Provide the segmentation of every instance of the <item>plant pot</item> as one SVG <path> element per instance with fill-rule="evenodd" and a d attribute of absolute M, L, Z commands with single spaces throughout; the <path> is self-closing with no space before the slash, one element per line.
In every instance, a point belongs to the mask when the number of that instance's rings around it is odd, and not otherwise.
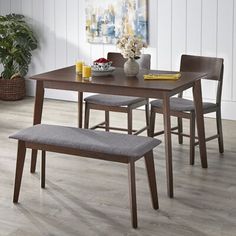
<path fill-rule="evenodd" d="M 135 59 L 133 59 L 130 58 L 125 62 L 124 67 L 124 71 L 126 75 L 126 76 L 130 77 L 134 77 L 135 76 L 139 73 L 139 65 Z"/>
<path fill-rule="evenodd" d="M 25 83 L 25 79 L 20 77 L 16 77 L 10 80 L 8 80 L 2 79 L 0 76 L 0 99 L 3 100 L 10 101 L 14 101 L 19 100 L 24 98 L 26 94 Z"/>

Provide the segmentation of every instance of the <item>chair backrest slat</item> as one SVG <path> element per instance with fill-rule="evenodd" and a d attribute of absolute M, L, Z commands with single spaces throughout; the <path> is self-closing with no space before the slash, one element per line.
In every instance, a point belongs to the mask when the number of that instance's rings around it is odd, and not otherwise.
<path fill-rule="evenodd" d="M 216 103 L 220 105 L 221 99 L 223 80 L 223 71 L 224 67 L 223 62 L 225 61 L 221 58 L 208 57 L 200 56 L 186 55 L 182 55 L 181 59 L 180 72 L 200 72 L 207 73 L 207 76 L 203 79 L 214 80 L 218 81 L 217 91 L 216 98 Z M 182 94 L 180 94 L 180 97 L 182 97 Z"/>
<path fill-rule="evenodd" d="M 110 51 L 107 55 L 107 59 L 108 59 L 112 61 L 112 65 L 116 67 L 123 67 L 127 59 L 124 58 L 121 53 L 111 52 Z M 140 58 L 140 59 L 137 60 L 140 66 L 140 69 L 150 69 L 151 54 L 142 54 Z"/>

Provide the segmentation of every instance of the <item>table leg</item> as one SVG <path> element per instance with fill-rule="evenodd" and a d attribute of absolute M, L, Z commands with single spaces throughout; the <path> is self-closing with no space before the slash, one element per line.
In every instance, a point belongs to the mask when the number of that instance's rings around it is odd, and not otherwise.
<path fill-rule="evenodd" d="M 34 112 L 33 123 L 34 125 L 39 124 L 41 123 L 42 115 L 43 104 L 44 96 L 44 86 L 42 81 L 37 81 L 36 84 L 36 92 L 35 99 Z M 35 173 L 37 157 L 37 150 L 32 150 L 31 157 L 31 167 L 30 171 L 31 173 Z"/>
<path fill-rule="evenodd" d="M 78 127 L 81 128 L 82 128 L 83 118 L 83 92 L 78 92 Z"/>
<path fill-rule="evenodd" d="M 166 166 L 167 184 L 167 192 L 169 197 L 172 198 L 174 197 L 173 186 L 173 178 L 172 159 L 172 153 L 171 134 L 171 128 L 170 109 L 170 100 L 168 95 L 165 95 L 163 101 L 163 107 L 164 125 L 165 143 L 165 148 L 166 162 Z"/>
<path fill-rule="evenodd" d="M 208 167 L 207 160 L 206 146 L 205 135 L 204 120 L 203 113 L 202 96 L 201 85 L 201 81 L 199 80 L 197 81 L 196 81 L 193 87 L 193 95 L 194 99 L 195 107 L 196 118 L 198 135 L 199 141 L 200 155 L 202 168 L 206 168 Z"/>

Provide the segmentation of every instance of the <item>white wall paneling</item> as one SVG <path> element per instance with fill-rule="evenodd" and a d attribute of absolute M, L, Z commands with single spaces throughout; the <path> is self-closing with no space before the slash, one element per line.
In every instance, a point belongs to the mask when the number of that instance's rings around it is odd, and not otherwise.
<path fill-rule="evenodd" d="M 86 26 L 85 11 L 86 1 L 84 0 L 80 1 L 79 2 L 79 43 L 78 41 L 79 47 L 79 55 L 80 59 L 82 59 L 87 63 L 91 61 L 91 51 L 92 45 L 88 43 L 87 43 L 86 39 L 85 24 Z M 100 46 L 103 48 L 103 45 Z"/>
<path fill-rule="evenodd" d="M 55 9 L 55 35 L 56 39 L 55 44 L 55 64 L 56 68 L 60 68 L 66 65 L 67 65 L 67 1 L 65 0 L 56 0 L 54 5 Z"/>
<path fill-rule="evenodd" d="M 202 39 L 201 40 L 202 30 L 202 1 L 191 0 L 187 0 L 186 3 L 187 4 L 186 9 L 186 15 L 187 13 L 186 20 L 186 51 L 191 54 L 198 55 L 202 54 L 201 53 Z"/>
<path fill-rule="evenodd" d="M 216 0 L 202 0 L 202 29 L 201 42 L 202 40 L 201 49 L 201 53 L 205 55 L 215 57 L 217 53 L 217 37 L 218 17 L 218 5 Z"/>
<path fill-rule="evenodd" d="M 29 3 L 29 6 L 31 2 L 31 13 L 28 14 L 30 15 L 26 15 L 30 18 L 28 19 L 32 25 L 34 31 L 40 43 L 39 48 L 32 53 L 32 62 L 29 69 L 29 76 L 37 73 L 40 71 L 46 71 L 47 69 L 46 65 L 45 50 L 47 46 L 44 34 L 44 2 L 40 0 L 36 0 L 32 1 L 29 0 L 26 4 Z M 33 95 L 34 93 L 34 83 L 31 81 L 27 81 L 27 90 L 29 95 Z M 24 11 L 23 6 L 22 4 L 22 11 Z M 49 53 L 46 58 L 50 57 Z"/>
<path fill-rule="evenodd" d="M 97 59 L 98 58 L 102 57 L 106 57 L 106 55 L 104 55 L 104 45 L 96 44 L 91 44 L 90 47 L 87 48 L 90 48 L 90 60 L 88 61 L 93 61 Z"/>
<path fill-rule="evenodd" d="M 171 44 L 172 50 L 172 60 L 171 64 L 172 66 L 172 70 L 178 70 L 179 68 L 179 63 L 181 55 L 181 54 L 186 53 L 186 35 L 187 31 L 186 24 L 187 13 L 186 15 L 187 0 L 172 0 L 172 37 L 171 41 L 172 45 Z"/>
<path fill-rule="evenodd" d="M 11 10 L 11 1 L 1 0 L 0 1 L 0 14 L 3 15 L 8 14 Z"/>
<path fill-rule="evenodd" d="M 225 67 L 224 76 L 224 80 L 223 93 L 222 95 L 224 100 L 229 101 L 232 99 L 232 82 L 233 78 L 232 75 L 233 47 L 233 10 L 234 0 L 218 0 L 218 25 L 217 46 L 217 56 L 225 58 L 224 59 Z"/>
<path fill-rule="evenodd" d="M 43 6 L 43 17 L 41 22 L 41 20 L 37 21 L 39 26 L 43 25 L 43 27 L 39 28 L 41 36 L 40 45 L 43 57 L 44 57 L 42 61 L 41 65 L 43 65 L 45 69 L 45 71 L 54 69 L 56 67 L 55 60 L 55 50 L 56 52 L 55 43 L 56 39 L 55 32 L 55 0 L 45 0 Z"/>
<path fill-rule="evenodd" d="M 22 11 L 22 1 L 18 0 L 9 0 L 11 5 L 11 10 L 10 8 L 11 12 L 12 13 L 21 13 Z"/>
<path fill-rule="evenodd" d="M 157 46 L 156 44 L 157 50 L 157 61 L 158 66 L 159 70 L 160 68 L 164 70 L 170 70 L 172 66 L 172 15 L 172 1 L 170 0 L 164 0 L 162 1 L 158 1 L 157 16 L 157 20 L 156 24 L 157 30 Z M 150 27 L 150 35 L 152 31 Z"/>
<path fill-rule="evenodd" d="M 32 6 L 33 6 L 33 2 L 30 0 L 22 0 L 21 7 L 21 13 L 23 14 L 27 17 L 31 18 L 33 13 Z"/>
<path fill-rule="evenodd" d="M 233 82 L 232 90 L 233 96 L 233 101 L 235 101 L 236 103 L 236 91 L 235 93 L 236 89 L 236 1 L 234 1 L 234 24 L 233 22 L 234 28 L 233 33 L 234 31 L 233 40 L 233 70 L 232 74 Z"/>
<path fill-rule="evenodd" d="M 74 64 L 78 57 L 79 51 L 78 47 L 79 39 L 79 1 L 77 0 L 67 0 L 67 65 L 71 65 Z"/>
<path fill-rule="evenodd" d="M 201 43 L 202 23 L 202 1 L 191 0 L 187 0 L 186 3 L 186 35 L 185 33 L 186 39 L 186 45 L 185 50 L 190 54 L 196 55 L 200 55 L 201 53 Z M 185 96 L 192 97 L 192 89 L 188 89 L 184 94 Z"/>
<path fill-rule="evenodd" d="M 186 53 L 196 55 L 201 55 L 202 43 L 202 1 L 188 0 L 186 2 L 187 6 L 186 7 Z"/>
<path fill-rule="evenodd" d="M 202 0 L 202 23 L 201 44 L 201 55 L 216 57 L 217 53 L 217 43 L 218 21 L 218 1 L 214 0 Z M 210 99 L 214 99 L 216 95 L 216 83 L 213 82 L 215 81 L 203 81 L 202 86 L 203 93 L 204 97 Z"/>
<path fill-rule="evenodd" d="M 152 54 L 151 68 L 155 69 L 170 70 L 178 70 L 180 61 L 181 54 L 186 53 L 199 55 L 223 57 L 225 60 L 225 68 L 223 92 L 223 117 L 236 119 L 234 112 L 236 109 L 236 0 L 149 0 L 149 47 L 142 52 Z M 29 76 L 38 73 L 73 64 L 76 59 L 83 59 L 86 63 L 90 63 L 95 59 L 99 57 L 106 57 L 108 51 L 117 51 L 116 45 L 90 44 L 86 42 L 85 23 L 85 8 L 86 0 L 0 0 L 0 14 L 6 14 L 12 12 L 25 14 L 28 18 L 38 36 L 40 44 L 40 48 L 33 53 L 33 59 L 30 67 Z M 77 94 L 73 92 L 49 90 L 45 93 L 47 97 L 73 100 L 77 100 Z M 203 95 L 206 100 L 213 101 L 215 97 L 216 87 L 214 82 L 210 81 L 203 81 Z M 34 91 L 32 81 L 28 81 L 28 94 L 33 95 Z M 190 96 L 192 91 L 187 91 L 185 96 Z"/>

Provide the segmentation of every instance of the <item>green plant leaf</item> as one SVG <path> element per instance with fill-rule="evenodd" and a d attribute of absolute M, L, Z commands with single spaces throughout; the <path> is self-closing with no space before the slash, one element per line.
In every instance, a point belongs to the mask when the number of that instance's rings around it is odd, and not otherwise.
<path fill-rule="evenodd" d="M 1 74 L 2 78 L 6 79 L 10 79 L 14 74 L 20 74 L 22 77 L 26 75 L 28 71 L 28 67 L 31 61 L 32 56 L 31 51 L 35 50 L 38 46 L 38 42 L 33 31 L 27 23 L 24 16 L 19 14 L 9 14 L 5 16 L 0 16 L 0 63 L 2 63 L 4 68 L 3 72 Z"/>

